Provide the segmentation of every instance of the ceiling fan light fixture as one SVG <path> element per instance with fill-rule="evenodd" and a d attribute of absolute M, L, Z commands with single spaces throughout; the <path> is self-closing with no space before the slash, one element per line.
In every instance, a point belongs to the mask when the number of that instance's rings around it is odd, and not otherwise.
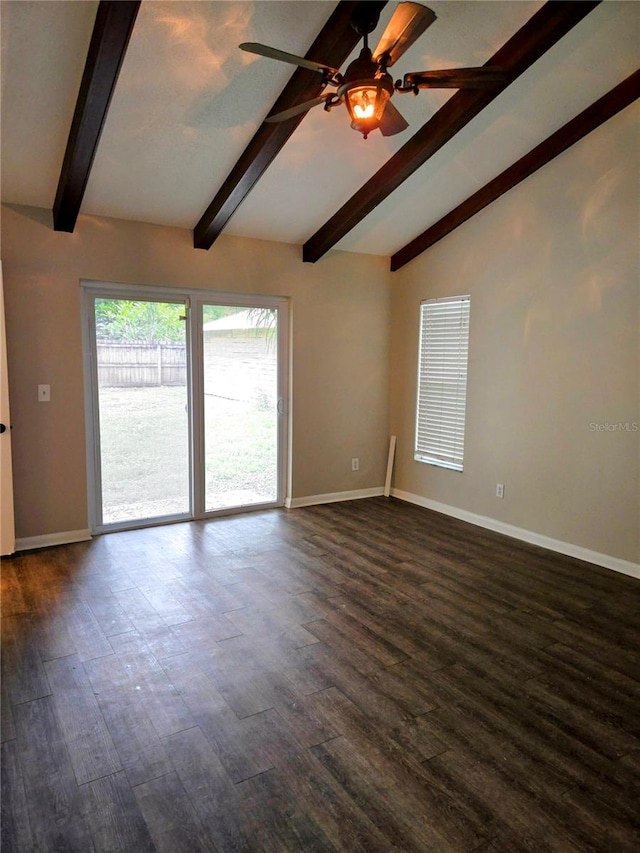
<path fill-rule="evenodd" d="M 351 121 L 351 127 L 366 136 L 370 132 L 378 127 L 388 101 L 392 93 L 384 81 L 374 81 L 351 87 L 345 93 L 345 100 Z"/>
<path fill-rule="evenodd" d="M 371 131 L 379 129 L 383 136 L 392 136 L 406 130 L 408 123 L 390 100 L 394 92 L 418 94 L 419 90 L 425 88 L 490 88 L 505 82 L 507 77 L 501 68 L 487 66 L 407 73 L 395 83 L 387 70 L 413 45 L 416 40 L 436 19 L 435 12 L 419 3 L 405 0 L 398 4 L 381 37 L 374 55 L 368 45 L 368 36 L 377 26 L 380 12 L 386 1 L 372 2 L 352 4 L 351 23 L 356 32 L 363 37 L 363 46 L 357 58 L 350 62 L 344 74 L 334 67 L 261 44 L 252 42 L 241 43 L 240 48 L 252 53 L 290 63 L 322 74 L 321 89 L 328 85 L 337 87 L 336 93 L 323 94 L 268 115 L 264 122 L 274 123 L 292 119 L 323 103 L 326 112 L 345 102 L 350 119 L 351 128 L 363 134 L 365 140 Z"/>
<path fill-rule="evenodd" d="M 378 127 L 382 118 L 386 105 L 394 90 L 393 79 L 373 61 L 371 52 L 367 45 L 365 35 L 365 44 L 356 60 L 351 62 L 344 75 L 343 80 L 337 92 L 338 97 L 344 98 L 351 122 L 351 127 L 362 133 L 365 139 L 370 132 Z"/>
<path fill-rule="evenodd" d="M 366 138 L 369 132 L 376 129 L 379 125 L 388 102 L 394 90 L 390 75 L 385 74 L 372 78 L 350 81 L 343 86 L 341 94 L 344 98 L 351 122 L 351 127 L 362 134 Z"/>

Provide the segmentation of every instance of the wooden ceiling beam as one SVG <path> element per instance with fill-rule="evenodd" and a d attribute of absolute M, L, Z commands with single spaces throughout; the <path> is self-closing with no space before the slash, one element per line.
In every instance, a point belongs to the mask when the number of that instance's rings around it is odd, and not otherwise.
<path fill-rule="evenodd" d="M 194 248 L 209 249 L 225 227 L 230 219 L 285 144 L 307 113 L 302 114 L 280 123 L 262 123 L 194 229 Z M 352 13 L 363 4 L 363 0 L 341 0 L 306 54 L 306 58 L 339 68 L 357 45 L 360 38 L 351 25 Z M 319 96 L 323 90 L 322 77 L 318 72 L 298 67 L 269 112 L 274 114 Z M 374 4 L 381 9 L 386 5 L 386 0 Z"/>
<path fill-rule="evenodd" d="M 53 210 L 54 231 L 73 232 L 119 73 L 126 51 L 140 5 L 140 0 L 101 0 L 98 9 L 58 184 Z"/>
<path fill-rule="evenodd" d="M 550 0 L 489 59 L 486 65 L 499 66 L 505 73 L 505 80 L 488 89 L 460 90 L 454 95 L 377 171 L 303 246 L 303 261 L 316 262 L 384 200 L 506 88 L 599 4 L 600 0 L 564 0 L 560 2 Z"/>
<path fill-rule="evenodd" d="M 391 271 L 396 271 L 419 255 L 491 203 L 517 185 L 640 97 L 640 70 L 635 72 L 609 92 L 545 140 L 425 231 L 393 255 L 391 259 Z"/>

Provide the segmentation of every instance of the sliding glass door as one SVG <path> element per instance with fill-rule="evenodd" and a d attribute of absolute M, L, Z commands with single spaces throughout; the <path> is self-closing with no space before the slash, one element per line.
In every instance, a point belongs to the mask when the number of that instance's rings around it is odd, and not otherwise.
<path fill-rule="evenodd" d="M 278 344 L 277 312 L 274 308 L 232 306 L 205 304 L 202 308 L 202 353 L 204 412 L 205 511 L 276 502 L 278 498 Z"/>
<path fill-rule="evenodd" d="M 85 284 L 85 361 L 92 530 L 96 532 L 206 516 L 221 512 L 281 505 L 284 500 L 286 445 L 286 300 L 230 296 L 191 292 Z"/>
<path fill-rule="evenodd" d="M 96 502 L 101 525 L 121 525 L 168 517 L 188 517 L 191 513 L 189 403 L 189 391 L 187 381 L 186 303 L 99 297 L 93 301 L 93 341 L 95 422 Z"/>

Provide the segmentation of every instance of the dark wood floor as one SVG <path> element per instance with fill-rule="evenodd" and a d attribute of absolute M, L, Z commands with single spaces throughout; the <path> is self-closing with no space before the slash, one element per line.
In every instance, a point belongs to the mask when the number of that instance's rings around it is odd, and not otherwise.
<path fill-rule="evenodd" d="M 22 554 L 2 562 L 2 853 L 38 851 L 275 851 L 441 851 L 491 853 L 640 850 L 640 581 L 507 539 L 407 504 L 382 498 L 288 511 L 274 511 L 109 535 L 86 543 Z"/>

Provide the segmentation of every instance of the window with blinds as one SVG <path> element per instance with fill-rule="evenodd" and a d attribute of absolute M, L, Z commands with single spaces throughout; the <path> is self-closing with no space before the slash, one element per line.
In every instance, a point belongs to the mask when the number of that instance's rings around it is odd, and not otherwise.
<path fill-rule="evenodd" d="M 470 303 L 469 295 L 428 300 L 421 303 L 416 429 L 414 459 L 420 461 L 460 471 L 463 467 Z"/>

